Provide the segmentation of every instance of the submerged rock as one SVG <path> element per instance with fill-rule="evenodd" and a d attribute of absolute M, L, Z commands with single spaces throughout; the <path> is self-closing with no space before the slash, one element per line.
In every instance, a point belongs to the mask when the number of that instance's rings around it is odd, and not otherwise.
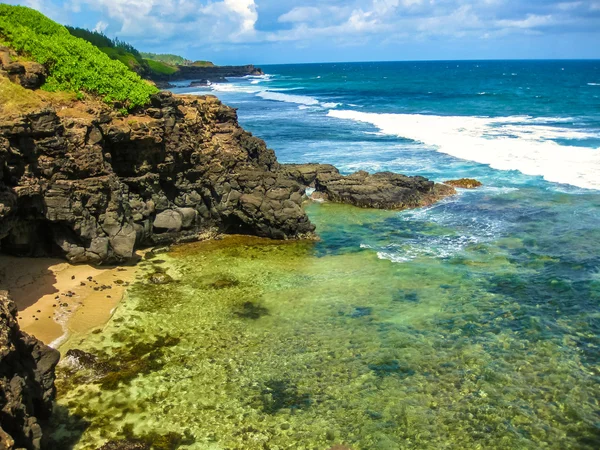
<path fill-rule="evenodd" d="M 153 284 L 162 285 L 171 283 L 174 281 L 172 277 L 166 273 L 161 271 L 156 271 L 155 273 L 151 274 L 148 278 L 149 281 Z"/>
<path fill-rule="evenodd" d="M 474 179 L 466 178 L 460 178 L 462 179 L 444 181 L 444 184 L 452 186 L 457 188 L 468 189 L 475 189 L 484 185 L 479 181 Z"/>
<path fill-rule="evenodd" d="M 39 340 L 20 331 L 17 319 L 17 306 L 9 299 L 7 291 L 0 291 L 0 448 L 37 450 L 43 447 L 43 431 L 41 423 L 49 417 L 56 392 L 54 384 L 55 378 L 55 369 L 60 357 L 59 352 L 45 345 Z"/>
<path fill-rule="evenodd" d="M 119 441 L 110 441 L 105 444 L 101 447 L 98 448 L 98 450 L 150 450 L 150 445 L 144 442 L 138 441 L 124 440 Z"/>
<path fill-rule="evenodd" d="M 254 320 L 258 319 L 264 316 L 270 314 L 267 308 L 263 307 L 252 302 L 247 301 L 243 304 L 239 311 L 235 311 L 235 315 L 241 318 L 253 319 Z"/>

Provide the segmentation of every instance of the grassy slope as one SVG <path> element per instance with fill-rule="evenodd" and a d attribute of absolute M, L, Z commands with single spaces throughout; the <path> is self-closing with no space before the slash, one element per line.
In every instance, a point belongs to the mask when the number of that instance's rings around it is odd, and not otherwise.
<path fill-rule="evenodd" d="M 179 71 L 177 68 L 173 66 L 159 61 L 155 61 L 150 59 L 145 59 L 150 69 L 154 74 L 163 75 L 171 75 Z"/>
<path fill-rule="evenodd" d="M 42 99 L 33 92 L 22 87 L 8 80 L 8 78 L 0 77 L 0 114 L 3 116 L 11 116 L 20 113 L 31 111 L 40 108 L 43 104 Z"/>
<path fill-rule="evenodd" d="M 129 109 L 147 104 L 150 96 L 157 91 L 156 87 L 150 85 L 120 62 L 112 60 L 96 47 L 86 41 L 72 36 L 66 28 L 52 21 L 37 11 L 25 7 L 0 4 L 0 40 L 21 54 L 47 66 L 49 70 L 49 76 L 43 88 L 49 91 L 65 91 L 90 93 L 98 96 L 108 103 L 118 103 Z"/>
<path fill-rule="evenodd" d="M 151 60 L 164 63 L 170 65 L 184 65 L 186 62 L 185 58 L 177 55 L 171 54 L 160 54 L 141 52 L 141 56 L 147 60 Z"/>

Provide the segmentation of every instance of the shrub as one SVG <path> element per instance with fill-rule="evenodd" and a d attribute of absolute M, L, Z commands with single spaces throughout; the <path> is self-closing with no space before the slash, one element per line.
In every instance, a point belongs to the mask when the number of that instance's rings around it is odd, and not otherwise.
<path fill-rule="evenodd" d="M 159 90 L 144 81 L 120 62 L 112 60 L 95 46 L 82 39 L 72 36 L 65 27 L 52 21 L 40 13 L 27 7 L 0 4 L 0 39 L 18 52 L 46 66 L 49 71 L 49 76 L 43 88 L 48 91 L 61 91 L 86 92 L 100 96 L 107 103 L 120 103 L 129 109 L 147 104 L 151 95 Z"/>

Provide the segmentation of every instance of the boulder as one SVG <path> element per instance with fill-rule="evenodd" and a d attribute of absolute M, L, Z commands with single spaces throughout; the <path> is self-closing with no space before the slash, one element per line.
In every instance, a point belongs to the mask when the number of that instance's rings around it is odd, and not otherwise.
<path fill-rule="evenodd" d="M 153 225 L 155 229 L 162 230 L 173 231 L 177 232 L 181 230 L 183 223 L 182 215 L 179 211 L 173 210 L 167 210 L 158 214 L 155 219 Z"/>

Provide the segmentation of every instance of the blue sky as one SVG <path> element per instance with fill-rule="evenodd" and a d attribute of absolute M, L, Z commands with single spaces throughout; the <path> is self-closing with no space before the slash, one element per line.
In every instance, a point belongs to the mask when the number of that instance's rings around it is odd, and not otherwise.
<path fill-rule="evenodd" d="M 600 58 L 600 0 L 478 0 L 307 0 L 302 2 L 289 0 L 10 0 L 6 3 L 27 5 L 43 12 L 58 22 L 102 31 L 110 37 L 118 37 L 145 51 L 177 53 L 190 59 L 208 59 L 220 64 L 393 60 L 562 58 Z"/>

